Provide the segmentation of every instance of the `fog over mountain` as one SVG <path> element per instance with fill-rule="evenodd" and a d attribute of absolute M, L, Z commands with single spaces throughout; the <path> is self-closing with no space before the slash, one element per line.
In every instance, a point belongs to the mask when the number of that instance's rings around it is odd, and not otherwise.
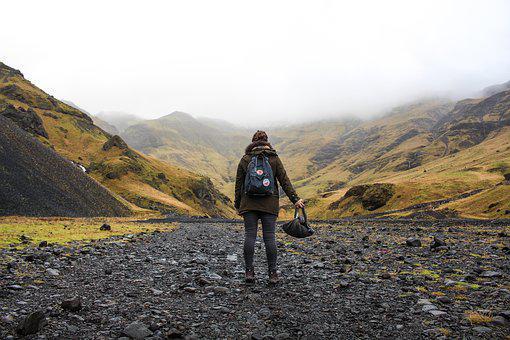
<path fill-rule="evenodd" d="M 19 15 L 3 15 L 3 26 L 17 28 L 1 30 L 0 59 L 12 66 L 23 70 L 26 76 L 59 98 L 71 100 L 93 114 L 103 111 L 124 111 L 146 118 L 155 118 L 177 110 L 248 125 L 347 115 L 364 117 L 417 98 L 434 96 L 464 98 L 487 86 L 510 80 L 510 1 L 465 1 L 358 1 L 351 3 L 332 1 L 215 1 L 157 2 L 146 4 L 116 1 L 103 2 L 95 1 L 9 2 L 2 5 L 2 13 L 23 13 L 23 21 L 31 25 L 19 25 Z"/>

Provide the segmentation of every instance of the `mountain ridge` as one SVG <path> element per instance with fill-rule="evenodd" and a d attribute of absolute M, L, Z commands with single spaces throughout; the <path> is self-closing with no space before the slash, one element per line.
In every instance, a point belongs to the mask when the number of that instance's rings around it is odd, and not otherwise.
<path fill-rule="evenodd" d="M 77 109 L 56 99 L 35 86 L 23 77 L 20 72 L 0 63 L 0 114 L 7 114 L 21 127 L 26 129 L 45 145 L 53 149 L 62 156 L 86 168 L 88 174 L 102 184 L 129 202 L 135 211 L 152 210 L 167 213 L 175 213 L 191 215 L 233 216 L 233 210 L 229 199 L 217 191 L 209 179 L 191 172 L 159 161 L 141 154 L 119 141 L 119 137 L 113 136 L 95 125 L 91 117 Z M 43 129 L 40 134 L 34 133 L 33 127 Z"/>
<path fill-rule="evenodd" d="M 370 213 L 358 204 L 345 201 L 335 204 L 351 186 L 380 182 L 395 182 L 395 197 L 399 197 L 375 210 L 380 211 L 417 205 L 422 202 L 457 196 L 463 193 L 477 189 L 488 190 L 499 181 L 500 176 L 486 171 L 492 166 L 484 165 L 479 172 L 469 172 L 460 167 L 448 170 L 446 175 L 454 181 L 444 185 L 444 171 L 427 173 L 428 166 L 433 168 L 459 152 L 463 156 L 471 153 L 462 151 L 484 143 L 491 133 L 506 135 L 507 131 L 501 131 L 506 125 L 505 110 L 508 98 L 501 92 L 489 97 L 453 101 L 438 97 L 422 99 L 399 106 L 378 117 L 366 120 L 350 119 L 327 120 L 310 123 L 294 124 L 266 129 L 273 145 L 286 165 L 287 171 L 301 195 L 307 199 L 310 212 L 313 217 L 336 217 Z M 183 141 L 190 138 L 186 145 L 187 159 L 175 154 L 176 144 L 170 145 L 162 138 L 148 150 L 141 150 L 165 161 L 207 174 L 226 195 L 232 195 L 235 167 L 253 131 L 230 125 L 205 142 L 193 143 L 193 134 L 187 135 L 186 129 L 218 131 L 216 122 L 206 127 L 208 120 L 203 120 L 193 128 L 178 126 L 172 122 L 170 113 L 165 119 L 167 124 L 160 135 L 171 135 L 176 128 L 180 134 L 174 135 L 173 140 Z M 229 166 L 210 167 L 213 172 L 227 174 L 221 179 L 208 172 L 207 164 L 201 165 L 194 160 L 205 157 L 203 147 L 207 147 L 209 160 L 221 156 L 221 161 Z M 400 184 L 404 181 L 421 189 L 421 194 L 413 196 Z M 159 127 L 147 127 L 138 134 L 152 139 Z M 237 144 L 221 144 L 217 141 L 227 138 L 237 138 Z M 479 214 L 485 216 L 501 216 L 505 210 L 497 211 Z M 289 203 L 284 199 L 282 217 L 290 208 Z M 481 126 L 487 128 L 487 132 L 477 137 L 477 131 Z M 496 154 L 489 150 L 484 152 L 490 161 Z M 199 120 L 186 114 L 186 123 Z M 503 162 L 510 165 L 510 161 L 504 152 Z M 500 108 L 499 116 L 492 112 L 499 104 Z M 484 177 L 483 181 L 477 182 L 475 176 Z M 125 139 L 137 139 L 134 134 Z"/>

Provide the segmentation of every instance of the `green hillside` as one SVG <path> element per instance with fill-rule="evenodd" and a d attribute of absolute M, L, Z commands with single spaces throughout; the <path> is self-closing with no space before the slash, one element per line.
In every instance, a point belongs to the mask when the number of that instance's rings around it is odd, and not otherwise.
<path fill-rule="evenodd" d="M 456 103 L 446 99 L 437 98 L 425 99 L 397 107 L 384 115 L 365 121 L 353 119 L 319 121 L 266 129 L 300 195 L 307 199 L 310 213 L 314 218 L 328 218 L 366 214 L 378 214 L 388 211 L 401 214 L 408 214 L 422 210 L 443 210 L 449 207 L 448 214 L 458 216 L 505 217 L 508 211 L 503 203 L 497 208 L 488 210 L 482 206 L 499 202 L 501 196 L 509 193 L 507 184 L 494 189 L 503 179 L 503 175 L 510 170 L 508 119 L 508 92 L 499 92 L 487 97 L 463 100 Z M 148 121 L 129 127 L 123 136 L 137 149 L 163 160 L 209 176 L 225 195 L 232 196 L 235 167 L 253 132 L 219 121 L 195 118 L 187 114 L 176 112 L 159 119 Z M 389 182 L 391 189 L 386 192 L 376 185 L 362 195 L 343 197 L 351 187 Z M 384 203 L 378 207 L 370 206 L 371 196 Z M 290 209 L 289 202 L 284 200 L 283 209 Z M 434 201 L 423 208 L 413 206 Z M 461 197 L 472 195 L 467 205 L 468 198 Z M 483 192 L 474 195 L 475 190 Z"/>
<path fill-rule="evenodd" d="M 136 149 L 169 163 L 180 166 L 197 173 L 210 177 L 213 182 L 223 193 L 228 194 L 233 190 L 232 183 L 233 183 L 238 160 L 242 155 L 244 148 L 250 141 L 249 133 L 238 128 L 234 128 L 227 123 L 219 121 L 205 119 L 201 120 L 182 112 L 175 112 L 158 119 L 145 121 L 128 127 L 121 136 Z"/>
<path fill-rule="evenodd" d="M 352 149 L 352 143 L 348 143 L 349 137 L 354 131 L 341 138 L 341 142 L 327 147 L 324 151 L 331 152 L 338 152 L 338 157 L 327 163 L 323 162 L 324 157 L 317 159 L 317 165 L 325 167 L 319 170 L 312 183 L 320 188 L 326 178 L 338 177 L 341 181 L 345 179 L 348 184 L 346 188 L 325 193 L 320 196 L 311 210 L 313 215 L 332 217 L 383 212 L 402 209 L 421 203 L 447 199 L 451 199 L 455 202 L 462 200 L 457 196 L 483 190 L 465 201 L 469 201 L 470 205 L 451 202 L 434 206 L 435 211 L 447 208 L 455 209 L 452 214 L 462 216 L 495 217 L 508 217 L 509 212 L 501 202 L 501 196 L 510 197 L 510 187 L 503 182 L 504 176 L 510 170 L 510 131 L 509 122 L 510 98 L 508 90 L 484 99 L 466 100 L 458 103 L 449 111 L 433 109 L 435 117 L 420 129 L 416 124 L 424 115 L 433 118 L 427 111 L 410 111 L 406 114 L 393 116 L 369 123 L 363 130 L 371 129 L 366 135 L 371 142 L 360 143 L 361 149 Z M 359 200 L 344 196 L 349 186 L 378 182 L 392 183 L 394 193 L 383 206 L 370 212 L 363 207 Z M 389 144 L 387 136 L 391 136 L 395 142 Z M 501 186 L 498 190 L 494 190 L 495 186 Z M 414 131 L 411 137 L 409 131 Z"/>
<path fill-rule="evenodd" d="M 233 216 L 233 210 L 229 199 L 216 190 L 209 179 L 169 164 L 141 154 L 133 150 L 119 136 L 112 136 L 96 126 L 88 115 L 54 98 L 32 84 L 18 71 L 0 63 L 0 113 L 15 122 L 22 128 L 35 136 L 42 142 L 56 151 L 62 156 L 85 167 L 90 176 L 131 203 L 131 209 L 135 211 L 146 210 L 154 210 L 166 213 L 180 213 L 192 215 Z"/>

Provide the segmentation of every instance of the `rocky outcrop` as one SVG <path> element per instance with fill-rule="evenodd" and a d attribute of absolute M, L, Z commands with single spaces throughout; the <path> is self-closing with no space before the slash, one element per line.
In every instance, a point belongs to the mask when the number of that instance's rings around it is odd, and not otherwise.
<path fill-rule="evenodd" d="M 116 135 L 114 135 L 106 142 L 105 143 L 102 148 L 105 151 L 107 151 L 114 147 L 124 150 L 128 149 L 128 145 L 125 142 L 120 136 Z"/>
<path fill-rule="evenodd" d="M 394 190 L 395 185 L 388 183 L 375 183 L 373 184 L 359 185 L 351 188 L 345 193 L 344 197 L 356 197 L 361 203 L 363 207 L 367 210 L 372 211 L 377 209 L 385 205 L 391 198 L 394 195 L 395 189 Z"/>
<path fill-rule="evenodd" d="M 0 109 L 0 114 L 16 123 L 20 128 L 34 135 L 38 135 L 43 137 L 48 138 L 48 135 L 43 125 L 42 119 L 31 109 L 26 110 L 21 107 L 17 108 L 10 104 L 8 104 Z"/>
<path fill-rule="evenodd" d="M 492 133 L 505 126 L 510 126 L 510 91 L 506 91 L 500 92 L 482 100 L 464 100 L 457 103 L 451 113 L 439 121 L 434 128 L 434 136 L 436 140 L 440 140 L 447 144 L 449 153 L 454 153 L 478 144 L 482 142 Z"/>
<path fill-rule="evenodd" d="M 231 200 L 226 196 L 218 191 L 214 186 L 211 180 L 204 176 L 201 180 L 196 181 L 191 185 L 191 189 L 194 195 L 200 200 L 206 204 L 210 204 L 211 208 L 215 205 L 216 201 L 219 201 L 225 204 L 231 204 Z"/>
<path fill-rule="evenodd" d="M 395 167 L 395 171 L 404 171 L 420 166 L 422 163 L 422 158 L 423 156 L 421 151 L 414 151 L 407 154 L 406 157 L 405 161 L 404 161 L 396 166 Z"/>
<path fill-rule="evenodd" d="M 1 62 L 0 63 L 0 77 L 6 77 L 19 76 L 23 78 L 24 78 L 23 74 L 18 70 L 8 66 L 5 64 Z"/>

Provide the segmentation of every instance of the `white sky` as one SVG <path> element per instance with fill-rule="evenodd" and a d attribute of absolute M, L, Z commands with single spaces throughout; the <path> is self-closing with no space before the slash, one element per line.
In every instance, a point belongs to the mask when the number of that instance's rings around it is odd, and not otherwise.
<path fill-rule="evenodd" d="M 124 111 L 152 118 L 177 110 L 244 123 L 300 120 L 306 118 L 348 114 L 366 115 L 389 106 L 423 96 L 448 94 L 458 96 L 470 94 L 486 86 L 510 80 L 510 1 L 429 0 L 423 1 L 278 1 L 208 1 L 18 1 L 7 1 L 1 4 L 0 60 L 22 71 L 29 80 L 57 98 L 70 100 L 92 113 L 107 110 Z"/>

